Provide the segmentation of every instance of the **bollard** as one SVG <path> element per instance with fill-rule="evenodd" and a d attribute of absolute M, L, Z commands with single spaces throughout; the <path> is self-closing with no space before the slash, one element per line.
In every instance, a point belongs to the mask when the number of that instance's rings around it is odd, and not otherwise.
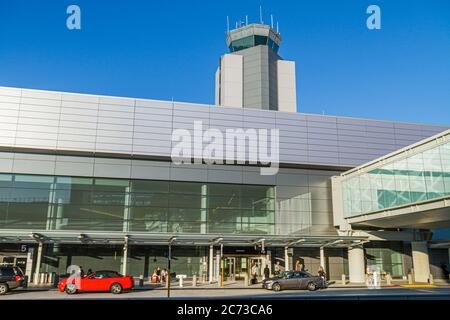
<path fill-rule="evenodd" d="M 34 273 L 33 283 L 34 285 L 38 285 L 39 283 L 40 278 L 39 273 Z"/>
<path fill-rule="evenodd" d="M 188 276 L 184 275 L 179 274 L 181 275 L 176 275 L 176 277 L 179 281 L 179 287 L 181 288 L 183 287 L 184 279 Z"/>
<path fill-rule="evenodd" d="M 193 275 L 192 284 L 193 287 L 196 287 L 197 285 L 197 276 L 195 275 Z"/>
<path fill-rule="evenodd" d="M 413 284 L 413 279 L 412 274 L 408 274 L 408 284 Z"/>
<path fill-rule="evenodd" d="M 429 277 L 429 284 L 434 284 L 434 278 L 432 274 L 430 272 Z"/>
<path fill-rule="evenodd" d="M 346 275 L 344 274 L 343 273 L 341 277 L 342 285 L 346 285 Z"/>
<path fill-rule="evenodd" d="M 40 273 L 40 283 L 38 284 L 44 284 L 45 282 L 45 273 Z"/>
<path fill-rule="evenodd" d="M 245 274 L 244 277 L 244 286 L 248 287 L 249 285 L 249 279 L 248 274 Z"/>
<path fill-rule="evenodd" d="M 392 278 L 390 274 L 388 274 L 390 273 L 386 274 L 386 282 L 388 286 L 391 286 L 392 284 Z"/>
<path fill-rule="evenodd" d="M 54 280 L 54 274 L 53 272 L 49 274 L 47 280 L 47 284 L 53 284 Z"/>

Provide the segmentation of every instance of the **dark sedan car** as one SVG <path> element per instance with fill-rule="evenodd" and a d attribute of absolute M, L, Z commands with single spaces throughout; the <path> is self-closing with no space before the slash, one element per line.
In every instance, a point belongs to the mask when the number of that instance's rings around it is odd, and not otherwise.
<path fill-rule="evenodd" d="M 0 295 L 3 295 L 10 291 L 19 287 L 23 286 L 23 283 L 24 279 L 23 274 L 20 268 L 13 266 L 0 266 Z"/>
<path fill-rule="evenodd" d="M 326 281 L 322 280 L 322 277 L 312 275 L 306 272 L 300 272 L 293 271 L 289 272 L 285 272 L 276 277 L 265 279 L 262 286 L 265 289 L 277 291 L 285 290 L 290 289 L 307 289 L 311 291 L 314 291 L 318 289 L 327 287 Z"/>

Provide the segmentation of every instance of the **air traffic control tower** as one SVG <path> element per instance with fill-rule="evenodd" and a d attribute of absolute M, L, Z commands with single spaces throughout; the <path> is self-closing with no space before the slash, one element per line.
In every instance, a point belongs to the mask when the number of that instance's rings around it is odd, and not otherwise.
<path fill-rule="evenodd" d="M 271 27 L 264 24 L 251 24 L 227 31 L 227 45 L 230 52 L 222 56 L 216 74 L 216 88 L 215 101 L 216 105 L 243 108 L 249 108 L 295 112 L 297 108 L 295 62 L 284 60 L 278 55 L 281 39 L 280 34 Z"/>

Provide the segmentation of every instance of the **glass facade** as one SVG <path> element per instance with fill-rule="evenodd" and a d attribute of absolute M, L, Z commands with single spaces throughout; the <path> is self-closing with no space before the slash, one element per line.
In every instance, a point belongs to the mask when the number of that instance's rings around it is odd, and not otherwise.
<path fill-rule="evenodd" d="M 251 35 L 253 36 L 250 36 L 238 39 L 232 42 L 229 48 L 230 52 L 234 52 L 260 45 L 266 45 L 270 47 L 273 51 L 277 53 L 279 49 L 279 46 L 270 38 L 266 36 L 255 35 Z"/>
<path fill-rule="evenodd" d="M 387 164 L 363 174 L 347 179 L 342 182 L 343 205 L 344 216 L 349 217 L 383 209 L 438 198 L 445 197 L 450 195 L 450 142 L 439 146 Z"/>
<path fill-rule="evenodd" d="M 89 230 L 188 233 L 273 234 L 275 219 L 275 195 L 273 186 L 205 183 L 147 180 L 136 180 L 27 175 L 17 174 L 0 174 L 0 228 L 5 229 L 79 230 Z"/>
<path fill-rule="evenodd" d="M 403 263 L 403 258 L 404 250 L 402 242 L 383 242 L 375 241 L 369 243 L 365 245 L 365 251 L 366 261 L 367 267 L 377 267 L 378 270 L 383 273 L 389 273 L 392 277 L 396 278 L 400 278 L 405 276 L 404 268 Z"/>

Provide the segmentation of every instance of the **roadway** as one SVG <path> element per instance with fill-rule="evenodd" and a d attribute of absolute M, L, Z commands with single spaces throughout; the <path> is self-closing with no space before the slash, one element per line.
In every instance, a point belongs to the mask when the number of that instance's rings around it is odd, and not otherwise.
<path fill-rule="evenodd" d="M 331 288 L 314 292 L 304 291 L 290 291 L 274 292 L 256 288 L 244 289 L 202 288 L 191 289 L 185 288 L 171 290 L 171 299 L 198 299 L 202 300 L 215 299 L 266 299 L 275 300 L 279 299 L 284 300 L 450 300 L 450 287 L 429 287 L 411 288 L 397 287 L 376 289 L 358 288 Z M 65 293 L 61 293 L 55 289 L 22 289 L 12 291 L 6 295 L 0 296 L 0 300 L 53 300 L 104 299 L 108 300 L 112 299 L 133 300 L 156 300 L 167 299 L 167 292 L 164 288 L 154 289 L 139 289 L 118 295 L 107 293 L 81 293 L 73 295 L 69 295 Z"/>

